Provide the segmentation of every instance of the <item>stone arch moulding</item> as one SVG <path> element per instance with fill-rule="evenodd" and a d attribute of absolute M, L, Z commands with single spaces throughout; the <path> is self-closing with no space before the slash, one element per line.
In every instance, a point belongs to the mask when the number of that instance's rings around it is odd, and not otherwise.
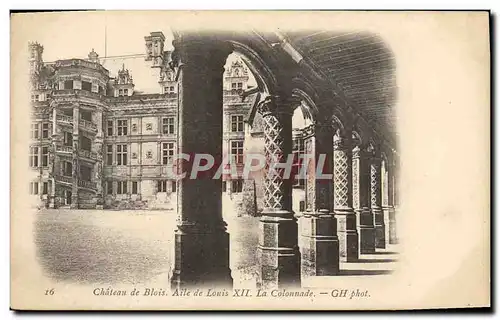
<path fill-rule="evenodd" d="M 374 136 L 373 132 L 364 122 L 356 121 L 355 121 L 353 125 L 353 132 L 356 132 L 361 142 L 360 146 L 367 146 L 372 142 L 374 141 Z"/>
<path fill-rule="evenodd" d="M 386 145 L 381 145 L 380 148 L 380 157 L 383 162 L 387 165 L 391 165 L 392 161 L 391 162 L 392 156 L 389 150 L 384 146 Z"/>
<path fill-rule="evenodd" d="M 252 73 L 257 83 L 258 88 L 260 89 L 259 91 L 265 95 L 271 94 L 276 91 L 278 85 L 276 77 L 274 73 L 263 58 L 254 50 L 249 46 L 243 43 L 238 41 L 230 40 L 229 43 L 233 46 L 234 52 L 240 54 L 241 58 L 245 63 Z"/>
<path fill-rule="evenodd" d="M 346 129 L 345 120 L 340 117 L 339 116 L 337 113 L 334 113 L 334 114 L 330 116 L 330 122 L 333 128 L 334 134 L 335 136 L 339 130 L 340 131 L 342 132 Z"/>
<path fill-rule="evenodd" d="M 316 123 L 319 116 L 319 111 L 316 104 L 314 100 L 309 94 L 302 90 L 298 88 L 294 88 L 293 90 L 292 88 L 292 95 L 298 98 L 302 101 L 303 101 L 300 106 L 302 113 L 305 118 L 309 118 L 313 123 Z"/>
<path fill-rule="evenodd" d="M 256 31 L 244 31 L 232 32 L 217 30 L 200 32 L 197 30 L 184 30 L 171 28 L 174 38 L 172 43 L 175 48 L 184 41 L 216 42 L 222 45 L 229 44 L 232 48 L 234 52 L 241 54 L 242 59 L 255 77 L 258 87 L 263 94 L 275 94 L 279 87 L 277 72 L 278 59 L 274 55 L 273 49 Z"/>
<path fill-rule="evenodd" d="M 359 131 L 353 130 L 352 133 L 352 143 L 353 149 L 356 147 L 361 148 L 362 145 L 363 147 L 364 142 L 362 136 L 357 132 Z"/>
<path fill-rule="evenodd" d="M 394 161 L 394 160 L 397 155 L 395 152 L 395 151 L 389 144 L 384 142 L 380 144 L 381 153 L 385 158 L 386 159 L 383 158 L 386 162 L 387 163 L 391 165 Z"/>
<path fill-rule="evenodd" d="M 339 100 L 329 97 L 328 96 L 328 100 L 322 100 L 320 108 L 324 115 L 324 118 L 328 125 L 331 125 L 334 129 L 335 132 L 340 129 L 342 131 L 348 128 L 352 127 L 352 120 L 347 111 L 343 109 L 341 104 Z"/>
<path fill-rule="evenodd" d="M 366 144 L 368 152 L 372 153 L 378 157 L 382 156 L 381 155 L 382 149 L 382 145 L 380 140 L 379 137 L 375 136 L 376 135 L 371 135 L 367 140 L 367 144 Z"/>

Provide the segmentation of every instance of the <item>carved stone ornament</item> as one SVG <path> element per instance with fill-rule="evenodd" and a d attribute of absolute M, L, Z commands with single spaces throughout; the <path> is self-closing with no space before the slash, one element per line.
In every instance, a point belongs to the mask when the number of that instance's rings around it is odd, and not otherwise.
<path fill-rule="evenodd" d="M 353 158 L 358 158 L 360 155 L 360 148 L 359 146 L 355 146 L 352 151 L 352 154 Z"/>
<path fill-rule="evenodd" d="M 349 143 L 348 139 L 345 134 L 341 129 L 338 129 L 333 139 L 334 150 L 341 150 L 346 148 L 349 147 Z"/>
<path fill-rule="evenodd" d="M 303 133 L 304 137 L 309 137 L 315 135 L 316 127 L 315 129 L 315 124 L 311 124 L 303 129 Z"/>
<path fill-rule="evenodd" d="M 280 101 L 280 107 L 278 107 L 278 102 L 279 96 L 271 95 L 267 95 L 258 103 L 257 107 L 257 111 L 264 117 L 269 116 L 267 115 L 275 114 L 279 111 L 281 114 L 282 112 L 289 113 L 293 113 L 295 107 L 301 103 L 301 100 L 295 97 L 291 97 L 285 100 Z M 283 105 L 286 105 L 286 108 L 283 108 Z"/>

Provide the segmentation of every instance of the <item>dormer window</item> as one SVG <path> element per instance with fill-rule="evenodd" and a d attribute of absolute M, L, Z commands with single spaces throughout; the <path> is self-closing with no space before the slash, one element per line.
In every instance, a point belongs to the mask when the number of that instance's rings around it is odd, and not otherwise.
<path fill-rule="evenodd" d="M 129 91 L 127 90 L 129 89 L 119 89 L 118 91 L 118 95 L 119 97 L 124 96 L 128 96 Z"/>
<path fill-rule="evenodd" d="M 242 90 L 243 86 L 243 83 L 241 82 L 234 82 L 236 83 L 232 83 L 231 88 L 233 90 Z"/>

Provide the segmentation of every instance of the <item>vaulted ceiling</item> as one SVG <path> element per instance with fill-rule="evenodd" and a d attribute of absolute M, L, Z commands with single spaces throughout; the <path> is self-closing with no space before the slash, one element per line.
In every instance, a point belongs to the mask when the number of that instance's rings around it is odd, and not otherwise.
<path fill-rule="evenodd" d="M 375 131 L 379 137 L 395 149 L 397 140 L 395 106 L 397 95 L 396 69 L 395 56 L 385 40 L 377 34 L 362 32 L 306 31 L 287 31 L 281 30 L 277 32 L 264 32 L 240 33 L 231 31 L 223 32 L 214 32 L 218 38 L 248 45 L 261 57 L 266 58 L 265 63 L 273 64 L 272 55 L 265 51 L 272 47 L 287 42 L 298 52 L 305 63 L 330 84 L 333 91 L 343 99 L 360 117 L 370 129 Z M 262 42 L 266 45 L 262 47 L 255 45 Z M 174 36 L 178 37 L 182 34 L 174 32 Z M 297 62 L 297 55 L 291 58 Z M 197 36 L 207 37 L 206 33 Z"/>
<path fill-rule="evenodd" d="M 346 100 L 366 121 L 389 141 L 395 144 L 396 132 L 396 121 L 394 107 L 396 101 L 397 87 L 395 72 L 396 67 L 394 54 L 380 36 L 364 32 L 342 32 L 320 31 L 318 32 L 288 32 L 284 34 L 290 43 L 317 71 L 330 80 L 332 84 L 344 96 Z"/>

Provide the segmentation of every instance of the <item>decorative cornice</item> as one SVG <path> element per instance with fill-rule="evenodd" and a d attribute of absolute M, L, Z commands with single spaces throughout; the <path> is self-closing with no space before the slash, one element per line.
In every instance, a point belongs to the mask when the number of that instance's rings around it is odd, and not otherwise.
<path fill-rule="evenodd" d="M 348 146 L 348 144 L 345 138 L 340 137 L 336 137 L 334 136 L 333 146 L 334 150 L 343 150 L 347 148 Z"/>
<path fill-rule="evenodd" d="M 107 77 L 109 77 L 109 71 L 101 65 L 99 63 L 88 61 L 81 59 L 67 59 L 65 60 L 57 60 L 54 65 L 54 67 L 57 71 L 57 69 L 73 67 L 80 68 L 86 68 L 96 70 L 100 72 L 102 74 Z"/>
<path fill-rule="evenodd" d="M 304 128 L 303 129 L 302 134 L 304 139 L 315 135 L 316 130 L 315 129 L 315 124 L 310 124 L 312 125 L 309 125 Z"/>
<path fill-rule="evenodd" d="M 352 131 L 348 128 L 350 127 L 345 127 L 343 128 L 333 128 L 335 129 L 335 133 L 333 139 L 333 144 L 334 150 L 343 150 L 347 148 L 352 148 Z"/>

